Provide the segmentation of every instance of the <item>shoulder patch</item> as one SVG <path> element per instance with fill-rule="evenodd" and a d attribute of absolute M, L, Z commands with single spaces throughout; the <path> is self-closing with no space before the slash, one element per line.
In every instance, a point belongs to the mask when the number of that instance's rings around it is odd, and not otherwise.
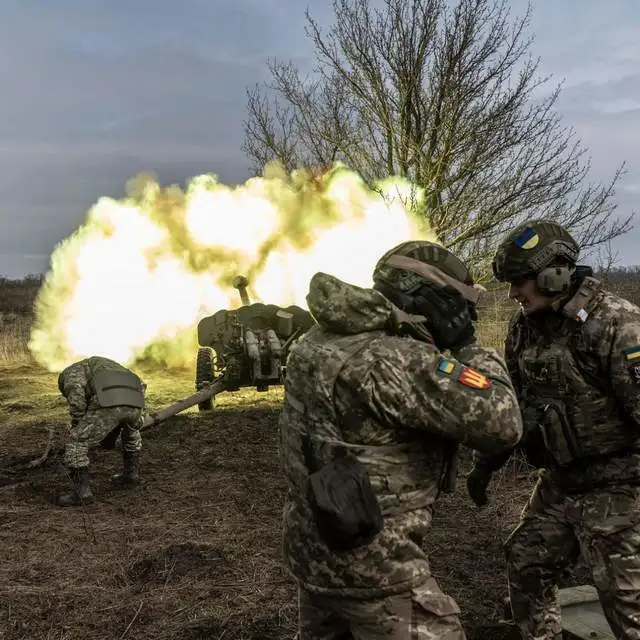
<path fill-rule="evenodd" d="M 455 363 L 443 357 L 441 357 L 437 370 L 440 373 L 444 375 L 451 375 L 454 371 L 456 366 Z"/>
<path fill-rule="evenodd" d="M 522 249 L 527 250 L 532 249 L 538 245 L 540 239 L 538 234 L 534 230 L 530 228 L 526 228 L 521 235 L 514 239 L 513 241 L 516 245 Z"/>
<path fill-rule="evenodd" d="M 460 383 L 471 388 L 480 389 L 489 389 L 492 385 L 491 380 L 476 370 L 469 367 L 464 367 L 458 376 L 457 379 Z"/>
<path fill-rule="evenodd" d="M 450 376 L 459 383 L 472 389 L 485 390 L 491 388 L 492 384 L 490 379 L 475 369 L 465 366 L 461 367 L 453 361 L 441 356 L 437 369 L 437 373 L 444 376 Z"/>
<path fill-rule="evenodd" d="M 629 373 L 632 380 L 637 383 L 640 382 L 640 363 L 636 364 L 631 364 L 629 367 Z"/>
<path fill-rule="evenodd" d="M 629 361 L 640 359 L 640 345 L 636 345 L 625 349 L 622 349 L 626 360 Z"/>

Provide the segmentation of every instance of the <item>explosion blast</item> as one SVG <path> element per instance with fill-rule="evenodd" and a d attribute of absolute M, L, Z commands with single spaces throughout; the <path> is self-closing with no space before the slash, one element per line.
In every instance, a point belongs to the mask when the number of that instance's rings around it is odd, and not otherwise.
<path fill-rule="evenodd" d="M 339 164 L 319 175 L 300 170 L 288 174 L 277 164 L 268 165 L 262 175 L 233 188 L 219 183 L 215 175 L 203 175 L 192 179 L 184 192 L 178 187 L 162 187 L 152 178 L 139 176 L 130 182 L 124 199 L 101 198 L 88 212 L 85 223 L 56 247 L 51 259 L 51 266 L 36 300 L 34 323 L 28 348 L 36 360 L 50 371 L 57 372 L 74 361 L 94 354 L 110 357 L 127 366 L 146 359 L 171 367 L 192 366 L 197 347 L 196 326 L 199 319 L 222 308 L 235 308 L 240 304 L 231 282 L 237 274 L 248 276 L 252 300 L 282 305 L 296 304 L 304 308 L 309 281 L 314 273 L 322 270 L 359 286 L 371 286 L 371 271 L 378 257 L 394 244 L 411 239 L 435 239 L 421 214 L 421 191 L 400 178 L 390 178 L 369 189 L 359 175 Z"/>

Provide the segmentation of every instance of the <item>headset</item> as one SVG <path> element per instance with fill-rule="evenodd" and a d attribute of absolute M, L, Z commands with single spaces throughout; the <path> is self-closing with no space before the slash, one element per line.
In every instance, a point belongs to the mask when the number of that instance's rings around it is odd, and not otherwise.
<path fill-rule="evenodd" d="M 561 266 L 552 266 L 542 269 L 537 275 L 536 280 L 536 284 L 538 288 L 542 293 L 555 295 L 564 293 L 568 291 L 571 285 L 571 278 L 576 268 L 563 265 Z"/>
<path fill-rule="evenodd" d="M 561 240 L 554 240 L 532 257 L 528 262 L 533 271 L 537 273 L 536 284 L 541 293 L 552 295 L 565 293 L 571 288 L 571 279 L 576 269 L 575 263 L 579 253 L 577 248 Z M 544 266 L 559 259 L 562 263 L 566 260 L 566 264 L 560 264 Z"/>

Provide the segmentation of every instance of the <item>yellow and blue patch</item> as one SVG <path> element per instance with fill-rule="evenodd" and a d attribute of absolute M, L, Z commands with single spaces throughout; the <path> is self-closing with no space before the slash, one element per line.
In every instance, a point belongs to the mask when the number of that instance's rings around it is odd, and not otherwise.
<path fill-rule="evenodd" d="M 438 367 L 438 371 L 442 373 L 447 375 L 451 375 L 455 369 L 455 363 L 445 358 L 441 358 Z"/>
<path fill-rule="evenodd" d="M 626 360 L 629 361 L 640 359 L 640 345 L 634 345 L 636 346 L 629 347 L 623 350 L 624 355 Z"/>
<path fill-rule="evenodd" d="M 539 235 L 531 228 L 526 228 L 521 235 L 514 239 L 515 244 L 522 249 L 527 250 L 531 249 L 537 246 L 540 240 Z"/>

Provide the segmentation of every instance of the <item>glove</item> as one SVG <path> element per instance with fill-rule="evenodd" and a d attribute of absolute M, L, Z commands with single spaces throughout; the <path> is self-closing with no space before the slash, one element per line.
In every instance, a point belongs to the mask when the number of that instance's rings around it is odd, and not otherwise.
<path fill-rule="evenodd" d="M 482 467 L 475 466 L 467 476 L 466 480 L 468 493 L 474 503 L 478 506 L 484 506 L 488 503 L 487 488 L 490 482 L 492 475 L 492 471 Z"/>
<path fill-rule="evenodd" d="M 414 311 L 427 318 L 426 326 L 433 337 L 435 345 L 441 350 L 447 349 L 457 350 L 476 341 L 475 330 L 472 320 L 472 311 L 467 301 L 457 290 L 450 286 L 442 287 L 435 285 L 427 284 L 420 288 L 414 298 Z"/>

